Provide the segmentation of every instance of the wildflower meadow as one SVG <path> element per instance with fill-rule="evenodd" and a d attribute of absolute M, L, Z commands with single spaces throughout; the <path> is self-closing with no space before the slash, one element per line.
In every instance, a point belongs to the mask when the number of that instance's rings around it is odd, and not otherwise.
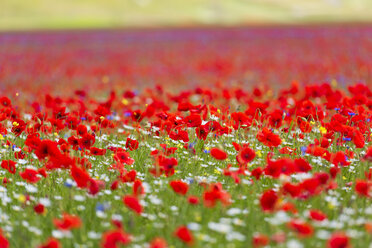
<path fill-rule="evenodd" d="M 59 248 L 63 247 L 86 248 L 147 247 L 151 248 L 182 247 L 326 247 L 331 248 L 372 247 L 372 136 L 371 132 L 372 104 L 372 28 L 362 26 L 221 28 L 173 30 L 161 29 L 153 31 L 129 30 L 9 33 L 0 33 L 0 248 L 17 247 Z"/>

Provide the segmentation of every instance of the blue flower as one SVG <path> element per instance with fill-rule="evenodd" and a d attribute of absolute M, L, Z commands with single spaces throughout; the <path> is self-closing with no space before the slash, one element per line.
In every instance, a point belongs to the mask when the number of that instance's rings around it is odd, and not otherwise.
<path fill-rule="evenodd" d="M 193 143 L 189 143 L 188 148 L 190 149 L 194 147 L 196 143 L 197 142 L 191 142 Z"/>
<path fill-rule="evenodd" d="M 301 148 L 302 155 L 305 155 L 307 150 L 307 147 L 304 146 L 302 147 Z"/>
<path fill-rule="evenodd" d="M 69 188 L 73 187 L 72 186 L 72 183 L 70 181 L 66 181 L 64 184 L 64 186 L 68 187 Z"/>
<path fill-rule="evenodd" d="M 101 211 L 101 212 L 105 211 L 105 205 L 101 203 L 97 203 L 96 207 L 96 211 Z"/>

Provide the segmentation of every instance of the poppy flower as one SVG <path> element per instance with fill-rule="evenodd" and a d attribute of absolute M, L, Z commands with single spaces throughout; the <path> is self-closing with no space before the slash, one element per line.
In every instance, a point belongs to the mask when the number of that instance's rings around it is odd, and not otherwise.
<path fill-rule="evenodd" d="M 188 202 L 193 205 L 195 205 L 199 204 L 199 198 L 196 196 L 189 196 L 188 198 Z"/>
<path fill-rule="evenodd" d="M 239 152 L 236 158 L 238 162 L 239 163 L 243 165 L 244 165 L 250 162 L 255 158 L 256 154 L 254 150 L 248 147 L 243 147 Z"/>
<path fill-rule="evenodd" d="M 49 156 L 52 157 L 56 157 L 60 155 L 61 153 L 57 146 L 57 143 L 53 141 L 49 140 L 42 140 L 37 147 L 35 151 L 35 155 L 40 159 L 43 159 Z"/>
<path fill-rule="evenodd" d="M 308 161 L 302 158 L 298 158 L 294 160 L 295 169 L 297 172 L 301 172 L 305 173 L 310 171 L 312 168 Z"/>
<path fill-rule="evenodd" d="M 310 210 L 309 213 L 310 218 L 316 221 L 323 221 L 323 220 L 327 219 L 327 217 L 322 211 L 318 210 Z"/>
<path fill-rule="evenodd" d="M 110 188 L 112 191 L 117 189 L 119 185 L 119 181 L 117 180 L 116 180 L 111 184 Z"/>
<path fill-rule="evenodd" d="M 137 172 L 135 170 L 127 171 L 125 169 L 125 171 L 121 173 L 120 177 L 121 181 L 125 183 L 128 182 L 134 182 L 136 180 Z"/>
<path fill-rule="evenodd" d="M 300 220 L 294 219 L 296 220 L 293 220 L 288 223 L 288 227 L 294 231 L 301 237 L 309 237 L 313 235 L 313 227 L 309 224 L 301 220 Z"/>
<path fill-rule="evenodd" d="M 133 195 L 137 197 L 141 195 L 145 194 L 145 189 L 142 183 L 142 181 L 137 179 L 137 180 L 134 181 L 133 186 Z"/>
<path fill-rule="evenodd" d="M 34 206 L 34 210 L 37 214 L 41 214 L 45 213 L 45 208 L 43 204 L 39 203 L 38 204 Z"/>
<path fill-rule="evenodd" d="M 201 125 L 195 129 L 196 134 L 198 138 L 198 139 L 205 140 L 206 140 L 207 137 L 210 132 L 209 126 L 207 124 L 205 125 Z"/>
<path fill-rule="evenodd" d="M 1 163 L 1 168 L 8 170 L 11 174 L 15 174 L 16 172 L 16 163 L 14 161 L 10 160 L 3 160 Z"/>
<path fill-rule="evenodd" d="M 341 232 L 337 232 L 333 233 L 327 242 L 327 248 L 347 248 L 351 247 L 349 239 L 349 237 L 345 234 Z"/>
<path fill-rule="evenodd" d="M 90 149 L 90 153 L 93 155 L 98 156 L 102 156 L 106 154 L 106 149 L 102 149 L 94 147 L 91 147 Z"/>
<path fill-rule="evenodd" d="M 267 128 L 266 127 L 261 130 L 263 131 L 258 132 L 257 137 L 256 135 L 257 140 L 264 144 L 265 146 L 272 147 L 276 147 L 280 145 L 281 144 L 281 140 L 279 136 L 275 134 Z"/>
<path fill-rule="evenodd" d="M 89 149 L 95 142 L 95 138 L 94 136 L 87 133 L 85 134 L 78 140 L 80 148 L 85 149 Z"/>
<path fill-rule="evenodd" d="M 267 190 L 261 195 L 260 200 L 260 204 L 263 211 L 271 212 L 271 211 L 275 210 L 279 198 L 276 192 L 272 190 Z"/>
<path fill-rule="evenodd" d="M 5 96 L 1 97 L 0 98 L 0 103 L 3 107 L 7 107 L 11 106 L 11 102 L 9 98 Z"/>
<path fill-rule="evenodd" d="M 82 137 L 89 132 L 88 131 L 88 130 L 86 126 L 81 124 L 77 126 L 76 131 L 79 136 Z"/>
<path fill-rule="evenodd" d="M 84 170 L 76 166 L 73 166 L 71 169 L 71 176 L 75 181 L 76 182 L 78 187 L 81 188 L 86 188 L 88 185 L 90 178 L 89 174 Z"/>
<path fill-rule="evenodd" d="M 288 182 L 284 184 L 282 188 L 284 192 L 284 193 L 288 194 L 292 197 L 298 197 L 301 193 L 302 189 L 300 185 L 293 184 L 289 182 Z"/>
<path fill-rule="evenodd" d="M 181 226 L 177 228 L 174 234 L 177 238 L 178 238 L 183 242 L 187 244 L 192 244 L 194 242 L 194 238 L 192 234 L 186 226 Z"/>
<path fill-rule="evenodd" d="M 255 180 L 259 180 L 261 176 L 263 173 L 263 169 L 260 167 L 258 167 L 256 168 L 251 171 L 251 175 L 257 179 Z"/>
<path fill-rule="evenodd" d="M 268 245 L 270 240 L 269 241 L 269 237 L 263 234 L 258 234 L 260 233 L 253 235 L 252 243 L 253 247 L 264 247 Z"/>
<path fill-rule="evenodd" d="M 122 246 L 120 245 L 126 245 L 130 243 L 131 241 L 131 236 L 120 229 L 116 229 L 118 230 L 106 231 L 108 232 L 103 233 L 101 245 L 102 248 L 118 248 Z"/>
<path fill-rule="evenodd" d="M 166 248 L 168 247 L 167 242 L 163 239 L 158 237 L 154 239 L 150 242 L 149 248 Z"/>
<path fill-rule="evenodd" d="M 357 180 L 355 184 L 355 189 L 356 193 L 362 196 L 369 197 L 370 195 L 369 190 L 370 192 L 371 186 L 372 184 L 367 181 L 361 180 Z"/>
<path fill-rule="evenodd" d="M 124 204 L 130 209 L 132 210 L 139 215 L 140 214 L 143 212 L 143 208 L 136 197 L 128 195 L 126 196 L 124 196 L 123 199 Z"/>
<path fill-rule="evenodd" d="M 46 242 L 38 247 L 39 248 L 60 248 L 62 247 L 60 243 L 57 239 L 53 238 L 49 238 Z"/>
<path fill-rule="evenodd" d="M 138 149 L 139 143 L 137 140 L 130 139 L 128 136 L 125 147 L 132 151 Z"/>
<path fill-rule="evenodd" d="M 353 143 L 354 143 L 356 148 L 363 148 L 365 144 L 365 139 L 363 135 L 359 130 L 355 129 L 353 133 Z"/>
<path fill-rule="evenodd" d="M 210 153 L 215 159 L 220 160 L 225 160 L 228 156 L 226 152 L 218 148 L 212 148 L 210 151 Z"/>
<path fill-rule="evenodd" d="M 3 234 L 1 228 L 0 230 L 0 247 L 3 248 L 8 248 L 9 246 L 9 242 Z"/>
<path fill-rule="evenodd" d="M 239 112 L 235 112 L 231 114 L 231 118 L 232 118 L 234 122 L 234 126 L 233 126 L 236 131 L 238 128 L 247 127 L 251 126 L 252 122 L 251 118 L 246 115 L 245 113 Z"/>
<path fill-rule="evenodd" d="M 230 195 L 227 191 L 223 190 L 222 185 L 221 183 L 218 183 L 214 184 L 210 184 L 207 190 L 204 191 L 203 195 L 204 205 L 207 207 L 214 207 L 219 200 L 224 206 L 230 205 L 229 204 L 232 202 L 230 201 L 231 197 Z"/>
<path fill-rule="evenodd" d="M 196 114 L 191 114 L 191 115 L 184 118 L 184 121 L 188 127 L 198 127 L 202 124 L 202 120 L 200 115 Z"/>
<path fill-rule="evenodd" d="M 30 183 L 35 183 L 39 181 L 40 179 L 40 177 L 36 176 L 40 173 L 38 171 L 31 169 L 26 168 L 24 171 L 19 173 L 21 177 L 25 180 Z"/>
<path fill-rule="evenodd" d="M 366 154 L 365 153 L 364 159 L 368 161 L 372 161 L 372 146 L 368 148 Z"/>
<path fill-rule="evenodd" d="M 189 188 L 188 184 L 179 180 L 175 180 L 170 182 L 170 186 L 171 186 L 175 193 L 182 195 L 184 195 L 188 192 L 188 188 Z"/>
<path fill-rule="evenodd" d="M 132 165 L 134 163 L 134 159 L 129 156 L 131 155 L 127 152 L 122 151 L 120 152 L 115 153 L 114 158 L 117 162 L 120 162 L 128 165 Z"/>
<path fill-rule="evenodd" d="M 65 230 L 75 229 L 80 227 L 82 223 L 79 217 L 75 215 L 69 215 L 71 214 L 64 213 L 62 217 L 62 219 L 54 219 L 53 222 L 54 224 L 58 229 Z"/>

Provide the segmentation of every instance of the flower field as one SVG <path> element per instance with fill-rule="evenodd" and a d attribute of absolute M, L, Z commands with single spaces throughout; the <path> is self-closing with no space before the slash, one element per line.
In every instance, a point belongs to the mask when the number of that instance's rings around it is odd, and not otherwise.
<path fill-rule="evenodd" d="M 324 247 L 334 248 L 372 247 L 372 136 L 371 132 L 372 102 L 372 28 L 364 26 L 326 27 L 274 27 L 219 29 L 41 32 L 0 34 L 0 247 L 38 247 L 47 248 L 70 247 L 149 247 L 154 248 L 177 247 Z"/>

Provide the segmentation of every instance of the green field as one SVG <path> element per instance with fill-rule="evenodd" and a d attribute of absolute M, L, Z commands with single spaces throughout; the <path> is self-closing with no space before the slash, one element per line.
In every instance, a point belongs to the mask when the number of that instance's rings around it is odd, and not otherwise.
<path fill-rule="evenodd" d="M 223 25 L 266 24 L 274 23 L 285 24 L 331 22 L 368 22 L 372 20 L 372 1 L 368 0 L 315 0 L 307 1 L 285 0 L 190 0 L 184 1 L 176 0 L 172 1 L 168 0 L 67 0 L 60 1 L 53 0 L 1 0 L 0 7 L 0 30 L 45 29 L 86 28 L 148 27 L 165 26 Z"/>

